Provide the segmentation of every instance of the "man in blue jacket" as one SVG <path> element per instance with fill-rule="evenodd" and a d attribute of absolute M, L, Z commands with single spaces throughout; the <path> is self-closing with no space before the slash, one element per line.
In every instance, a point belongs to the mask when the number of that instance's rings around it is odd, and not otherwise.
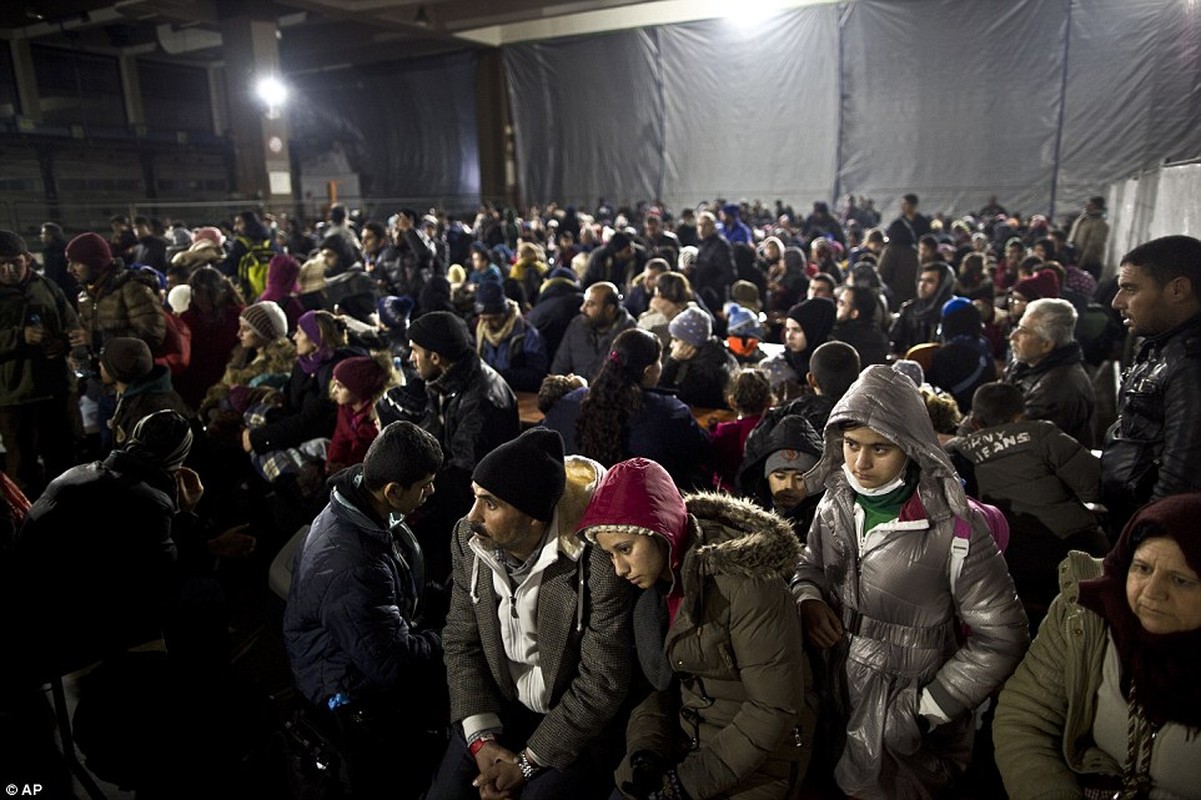
<path fill-rule="evenodd" d="M 384 428 L 369 449 L 363 462 L 333 475 L 330 502 L 317 517 L 298 551 L 283 624 L 286 647 L 298 691 L 315 706 L 317 719 L 335 732 L 356 796 L 416 797 L 428 781 L 421 768 L 432 764 L 444 741 L 437 733 L 448 714 L 439 629 L 445 615 L 445 603 L 426 591 L 423 551 L 403 519 L 431 496 L 443 453 L 435 437 L 409 422 L 395 422 Z M 396 773 L 397 754 L 404 754 L 411 774 Z"/>

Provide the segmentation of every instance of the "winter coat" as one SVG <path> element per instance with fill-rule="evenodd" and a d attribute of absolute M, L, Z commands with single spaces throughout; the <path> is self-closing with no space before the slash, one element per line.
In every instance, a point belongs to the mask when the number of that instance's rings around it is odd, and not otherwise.
<path fill-rule="evenodd" d="M 158 410 L 173 410 L 190 419 L 194 416 L 194 412 L 173 388 L 171 375 L 167 367 L 156 364 L 146 378 L 139 382 L 130 384 L 117 400 L 117 404 L 109 423 L 113 433 L 114 446 L 122 446 L 139 420 Z"/>
<path fill-rule="evenodd" d="M 143 339 L 152 349 L 164 339 L 165 323 L 157 285 L 152 285 L 153 278 L 142 270 L 133 270 L 118 262 L 113 262 L 107 271 L 98 277 L 95 283 L 81 290 L 79 301 L 79 321 L 89 336 L 89 343 L 93 354 L 97 356 L 109 339 L 116 337 L 133 337 Z"/>
<path fill-rule="evenodd" d="M 681 782 L 691 798 L 783 798 L 798 784 L 806 769 L 810 754 L 813 714 L 805 713 L 806 731 L 801 730 L 805 699 L 802 640 L 798 617 L 786 584 L 799 554 L 799 543 L 786 522 L 744 500 L 707 492 L 686 497 L 688 541 L 671 540 L 673 548 L 686 547 L 679 575 L 684 597 L 663 638 L 638 636 L 639 660 L 645 664 L 643 649 L 657 643 L 676 678 L 668 689 L 653 692 L 632 711 L 627 728 L 627 753 L 649 750 L 675 765 Z M 651 587 L 638 602 L 638 608 L 662 595 L 662 588 Z M 616 774 L 618 786 L 631 778 L 628 757 Z M 615 507 L 613 521 L 629 519 L 629 508 Z M 588 514 L 591 524 L 605 521 Z"/>
<path fill-rule="evenodd" d="M 54 479 L 30 509 L 18 538 L 16 560 L 23 585 L 22 604 L 33 635 L 45 641 L 27 654 L 57 665 L 89 663 L 105 655 L 161 636 L 166 602 L 178 578 L 178 564 L 195 556 L 204 543 L 195 535 L 196 515 L 177 511 L 175 475 L 133 454 L 117 449 L 104 460 L 76 466 Z M 112 524 L 98 525 L 97 520 L 111 520 Z"/>
<path fill-rule="evenodd" d="M 1083 367 L 1083 358 L 1079 344 L 1073 342 L 1052 351 L 1034 366 L 1013 362 L 1006 368 L 1004 380 L 1019 387 L 1025 398 L 1025 413 L 1028 418 L 1050 420 L 1061 430 L 1088 448 L 1092 448 L 1094 440 L 1093 431 L 1095 404 L 1095 394 L 1090 380 Z"/>
<path fill-rule="evenodd" d="M 935 351 L 927 378 L 930 383 L 942 389 L 954 397 L 961 413 L 969 414 L 974 393 L 979 386 L 997 380 L 996 364 L 989 343 L 981 337 L 962 336 L 945 343 Z"/>
<path fill-rule="evenodd" d="M 178 376 L 173 376 L 173 385 L 188 404 L 197 409 L 209 388 L 220 381 L 234 348 L 238 345 L 239 318 L 242 310 L 242 305 L 226 306 L 217 318 L 204 314 L 193 304 L 179 316 L 192 332 L 191 354 L 188 368 Z M 290 363 L 282 371 L 290 371 Z"/>
<path fill-rule="evenodd" d="M 919 268 L 919 259 L 914 246 L 909 244 L 888 244 L 881 254 L 877 271 L 882 281 L 892 289 L 895 303 L 897 307 L 916 297 L 916 284 Z"/>
<path fill-rule="evenodd" d="M 635 321 L 623 307 L 618 307 L 616 318 L 611 326 L 603 331 L 593 327 L 583 314 L 579 314 L 569 324 L 552 363 L 550 372 L 557 375 L 576 374 L 591 380 L 596 376 L 609 352 L 616 335 L 635 326 Z"/>
<path fill-rule="evenodd" d="M 558 557 L 542 573 L 535 619 L 540 666 L 549 694 L 549 709 L 525 743 L 543 763 L 562 770 L 576 761 L 614 721 L 625 701 L 630 682 L 630 655 L 633 645 L 630 626 L 631 590 L 616 574 L 600 547 L 583 544 L 575 535 L 578 523 L 604 471 L 595 461 L 569 456 L 566 466 L 567 482 L 550 524 L 555 526 Z M 489 546 L 476 542 L 470 525 L 464 518 L 452 532 L 453 591 L 443 638 L 453 722 L 482 714 L 499 714 L 518 703 L 517 691 L 502 640 L 500 610 L 511 598 L 496 594 L 493 569 L 483 560 Z"/>
<path fill-rule="evenodd" d="M 644 457 L 657 462 L 666 469 L 678 486 L 686 488 L 707 486 L 707 477 L 702 471 L 710 456 L 710 436 L 698 425 L 689 408 L 673 395 L 654 389 L 643 389 L 641 407 L 630 417 L 623 458 Z M 548 411 L 542 425 L 560 433 L 564 440 L 564 452 L 579 453 L 576 435 L 576 428 L 582 403 L 588 393 L 588 387 L 569 392 Z"/>
<path fill-rule="evenodd" d="M 0 285 L 0 407 L 45 401 L 56 396 L 65 396 L 68 388 L 66 354 L 70 348 L 66 331 L 79 327 L 77 315 L 57 285 L 30 270 L 26 280 L 18 286 Z M 43 342 L 36 346 L 25 343 L 24 329 L 36 314 L 45 330 Z"/>
<path fill-rule="evenodd" d="M 746 442 L 751 432 L 761 419 L 761 414 L 718 423 L 711 433 L 711 438 L 715 473 L 714 478 L 714 487 L 730 493 L 736 493 L 735 480 L 745 452 Z"/>
<path fill-rule="evenodd" d="M 889 341 L 883 330 L 871 319 L 854 319 L 836 326 L 829 336 L 830 340 L 843 342 L 852 346 L 859 355 L 861 367 L 873 364 L 883 364 L 888 363 Z"/>
<path fill-rule="evenodd" d="M 1092 773 L 1120 776 L 1123 768 L 1093 743 L 1091 736 L 1106 649 L 1109 642 L 1107 622 L 1100 616 L 1078 604 L 1079 582 L 1102 576 L 1102 561 L 1074 551 L 1059 567 L 1061 594 L 1055 599 L 1032 647 L 1000 694 L 993 725 L 996 761 L 1009 796 L 1017 800 L 1040 798 L 1079 798 L 1083 796 L 1076 775 Z"/>
<path fill-rule="evenodd" d="M 1080 266 L 1093 268 L 1099 274 L 1105 252 L 1109 231 L 1109 226 L 1103 215 L 1103 211 L 1083 213 L 1074 221 L 1067 240 L 1078 248 L 1078 262 Z"/>
<path fill-rule="evenodd" d="M 954 271 L 944 264 L 939 270 L 941 274 L 939 285 L 931 296 L 927 298 L 914 297 L 902 304 L 888 334 L 894 352 L 902 356 L 913 346 L 936 341 L 938 327 L 941 321 L 941 310 L 946 301 L 952 298 L 955 285 Z"/>
<path fill-rule="evenodd" d="M 691 279 L 693 291 L 704 298 L 706 305 L 713 307 L 720 307 L 727 297 L 730 285 L 736 280 L 736 271 L 730 242 L 720 234 L 716 233 L 700 242 Z"/>
<path fill-rule="evenodd" d="M 326 474 L 331 475 L 345 467 L 362 463 L 371 444 L 379 434 L 380 429 L 371 403 L 357 412 L 350 404 L 338 406 L 335 430 L 326 451 Z"/>
<path fill-rule="evenodd" d="M 497 345 L 490 343 L 479 326 L 476 332 L 477 350 L 483 361 L 497 371 L 514 391 L 537 392 L 547 372 L 549 362 L 541 334 L 519 315 L 515 301 L 508 302 L 511 313 L 518 315 L 508 336 Z"/>
<path fill-rule="evenodd" d="M 578 283 L 562 277 L 553 277 L 544 282 L 533 307 L 525 316 L 526 323 L 538 329 L 544 341 L 548 358 L 553 363 L 560 345 L 569 326 L 579 313 L 584 299 Z"/>
<path fill-rule="evenodd" d="M 954 457 L 959 456 L 966 460 L 978 491 L 978 498 L 1001 509 L 1015 530 L 1025 530 L 1063 538 L 1096 526 L 1096 519 L 1082 502 L 1097 502 L 1099 493 L 1100 461 L 1076 441 L 1045 420 L 1030 420 L 992 427 L 950 440 L 944 447 Z"/>
<path fill-rule="evenodd" d="M 1117 418 L 1105 436 L 1102 459 L 1102 499 L 1118 526 L 1136 509 L 1151 500 L 1201 487 L 1201 319 L 1200 315 L 1169 331 L 1144 341 L 1132 365 L 1124 376 L 1118 399 Z"/>
<path fill-rule="evenodd" d="M 275 376 L 290 375 L 295 365 L 297 357 L 294 344 L 288 339 L 281 337 L 270 342 L 255 351 L 252 358 L 246 360 L 248 353 L 239 344 L 231 351 L 228 364 L 219 382 L 209 387 L 199 409 L 202 420 L 207 420 L 210 411 L 219 407 L 233 386 L 248 386 L 257 378 L 270 375 Z"/>
<path fill-rule="evenodd" d="M 725 390 L 731 376 L 739 370 L 737 362 L 721 340 L 711 337 L 698 348 L 694 357 L 686 361 L 680 361 L 670 356 L 666 359 L 658 385 L 665 389 L 674 390 L 681 401 L 689 405 L 705 408 L 726 408 Z"/>
<path fill-rule="evenodd" d="M 372 511 L 362 479 L 362 466 L 355 466 L 335 476 L 329 503 L 316 517 L 295 557 L 295 565 L 283 622 L 284 641 L 298 691 L 320 707 L 334 694 L 345 693 L 352 703 L 362 703 L 402 691 L 420 699 L 413 689 L 442 654 L 438 633 L 419 626 L 424 589 L 422 548 L 403 520 L 390 527 Z"/>
<path fill-rule="evenodd" d="M 340 361 L 353 356 L 366 355 L 362 350 L 346 347 L 335 350 L 332 357 L 311 374 L 306 373 L 299 362 L 294 365 L 285 390 L 285 404 L 279 416 L 269 415 L 266 423 L 250 430 L 250 440 L 253 452 L 260 455 L 285 448 L 294 448 L 312 439 L 332 437 L 337 423 L 337 405 L 330 396 L 329 390 L 334 368 Z"/>
<path fill-rule="evenodd" d="M 1001 555 L 983 519 L 969 508 L 957 474 L 939 444 L 914 384 L 881 364 L 867 368 L 833 410 L 826 427 L 824 456 L 804 478 L 809 494 L 825 489 L 794 580 L 798 602 L 821 598 L 841 619 L 847 635 L 827 653 L 832 689 L 827 708 L 845 723 L 846 741 L 834 775 L 843 792 L 863 799 L 935 797 L 969 763 L 974 724 L 971 711 L 997 690 L 1019 662 L 1028 641 L 1027 621 Z M 858 538 L 864 514 L 845 475 L 840 422 L 855 421 L 896 443 L 920 471 L 917 487 L 895 520 L 877 525 L 860 545 Z M 971 522 L 968 549 L 952 591 L 951 550 L 956 518 Z M 950 721 L 923 735 L 919 711 L 923 697 L 932 701 Z M 971 628 L 961 647 L 955 639 L 961 622 Z"/>
<path fill-rule="evenodd" d="M 422 427 L 440 440 L 444 455 L 444 468 L 451 466 L 469 475 L 481 458 L 496 447 L 519 436 L 520 428 L 516 397 L 500 375 L 473 352 L 467 354 L 439 378 L 426 384 L 428 404 Z"/>
<path fill-rule="evenodd" d="M 371 319 L 379 293 L 376 283 L 364 270 L 361 264 L 356 264 L 332 274 L 327 269 L 324 285 L 324 308 L 331 311 L 335 309 L 362 322 L 374 324 Z"/>

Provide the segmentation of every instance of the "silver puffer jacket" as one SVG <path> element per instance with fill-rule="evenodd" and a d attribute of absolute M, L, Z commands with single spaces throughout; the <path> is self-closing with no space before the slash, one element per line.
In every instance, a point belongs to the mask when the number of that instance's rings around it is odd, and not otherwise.
<path fill-rule="evenodd" d="M 827 654 L 835 713 L 845 720 L 846 741 L 834 773 L 841 790 L 857 798 L 928 798 L 940 792 L 965 768 L 970 758 L 973 732 L 972 710 L 999 688 L 1018 665 L 1028 643 L 1027 621 L 1004 562 L 982 518 L 969 510 L 959 479 L 939 444 L 919 395 L 910 380 L 881 365 L 868 367 L 832 412 L 825 430 L 824 456 L 804 478 L 810 494 L 826 489 L 792 585 L 798 599 L 820 595 L 841 618 L 848 635 Z M 904 505 L 898 519 L 878 527 L 859 553 L 854 493 L 843 474 L 840 422 L 855 421 L 894 441 L 921 470 L 917 491 Z M 952 592 L 950 556 L 956 517 L 972 520 L 969 550 Z M 918 712 L 923 689 L 951 720 L 923 735 Z M 961 646 L 956 637 L 961 623 L 971 630 Z"/>

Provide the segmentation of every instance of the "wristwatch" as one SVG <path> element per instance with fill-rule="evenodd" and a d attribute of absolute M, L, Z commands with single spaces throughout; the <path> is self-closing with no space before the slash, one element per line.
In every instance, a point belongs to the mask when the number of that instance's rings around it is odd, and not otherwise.
<path fill-rule="evenodd" d="M 540 771 L 541 767 L 530 761 L 524 748 L 518 758 L 518 765 L 522 773 L 524 779 L 527 783 L 531 781 L 535 774 Z"/>

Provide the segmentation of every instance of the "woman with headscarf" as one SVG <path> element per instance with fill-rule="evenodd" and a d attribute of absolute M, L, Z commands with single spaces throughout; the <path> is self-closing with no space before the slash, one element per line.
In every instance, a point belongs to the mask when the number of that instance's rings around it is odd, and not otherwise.
<path fill-rule="evenodd" d="M 798 541 L 784 520 L 745 501 L 724 494 L 702 493 L 682 497 L 665 470 L 653 461 L 637 458 L 616 464 L 601 480 L 578 527 L 582 535 L 610 555 L 615 573 L 641 590 L 633 615 L 638 661 L 653 690 L 633 709 L 627 728 L 627 756 L 617 771 L 617 784 L 626 797 L 761 800 L 786 797 L 800 785 L 810 753 L 811 731 L 800 730 L 805 703 L 801 631 L 786 582 L 799 553 Z"/>
<path fill-rule="evenodd" d="M 815 297 L 794 305 L 788 310 L 784 323 L 784 348 L 782 353 L 761 362 L 760 367 L 768 372 L 772 387 L 780 401 L 792 398 L 805 391 L 810 359 L 814 351 L 828 340 L 836 319 L 836 308 L 833 301 L 823 297 Z"/>
<path fill-rule="evenodd" d="M 305 310 L 299 299 L 299 285 L 298 280 L 301 269 L 300 263 L 290 255 L 281 253 L 273 257 L 269 263 L 266 281 L 266 287 L 256 302 L 268 300 L 275 302 L 285 313 L 288 323 L 288 331 L 294 331 L 298 320 Z"/>
<path fill-rule="evenodd" d="M 1201 682 L 1201 539 L 1196 534 L 1196 521 L 1201 515 L 1201 493 L 1165 497 L 1146 505 L 1133 517 L 1104 561 L 1073 551 L 1060 567 L 1060 595 L 1053 603 L 1033 645 L 1001 693 L 994 723 L 997 762 L 1008 795 L 1016 800 L 1039 797 L 1178 798 L 1201 796 Z"/>
<path fill-rule="evenodd" d="M 330 388 L 334 368 L 342 359 L 367 353 L 348 346 L 346 322 L 327 311 L 309 311 L 300 317 L 293 338 L 297 358 L 285 388 L 282 413 L 261 425 L 243 431 L 242 441 L 245 452 L 260 455 L 287 448 L 296 448 L 311 440 L 332 437 L 337 421 L 337 405 L 330 396 Z"/>
<path fill-rule="evenodd" d="M 825 427 L 823 457 L 803 476 L 807 495 L 824 490 L 793 584 L 807 641 L 822 652 L 824 680 L 823 713 L 830 726 L 820 740 L 836 763 L 833 776 L 842 793 L 865 800 L 928 798 L 945 793 L 969 764 L 975 727 L 974 711 L 1000 686 L 1020 661 L 1028 640 L 1027 621 L 1004 561 L 984 516 L 969 505 L 958 476 L 935 433 L 921 397 L 912 380 L 884 365 L 869 365 L 833 409 Z"/>
<path fill-rule="evenodd" d="M 810 282 L 806 274 L 807 263 L 803 251 L 796 247 L 784 248 L 781 240 L 775 237 L 768 237 L 763 246 L 766 281 L 766 307 L 770 341 L 779 341 L 784 318 L 788 310 L 805 297 Z"/>

